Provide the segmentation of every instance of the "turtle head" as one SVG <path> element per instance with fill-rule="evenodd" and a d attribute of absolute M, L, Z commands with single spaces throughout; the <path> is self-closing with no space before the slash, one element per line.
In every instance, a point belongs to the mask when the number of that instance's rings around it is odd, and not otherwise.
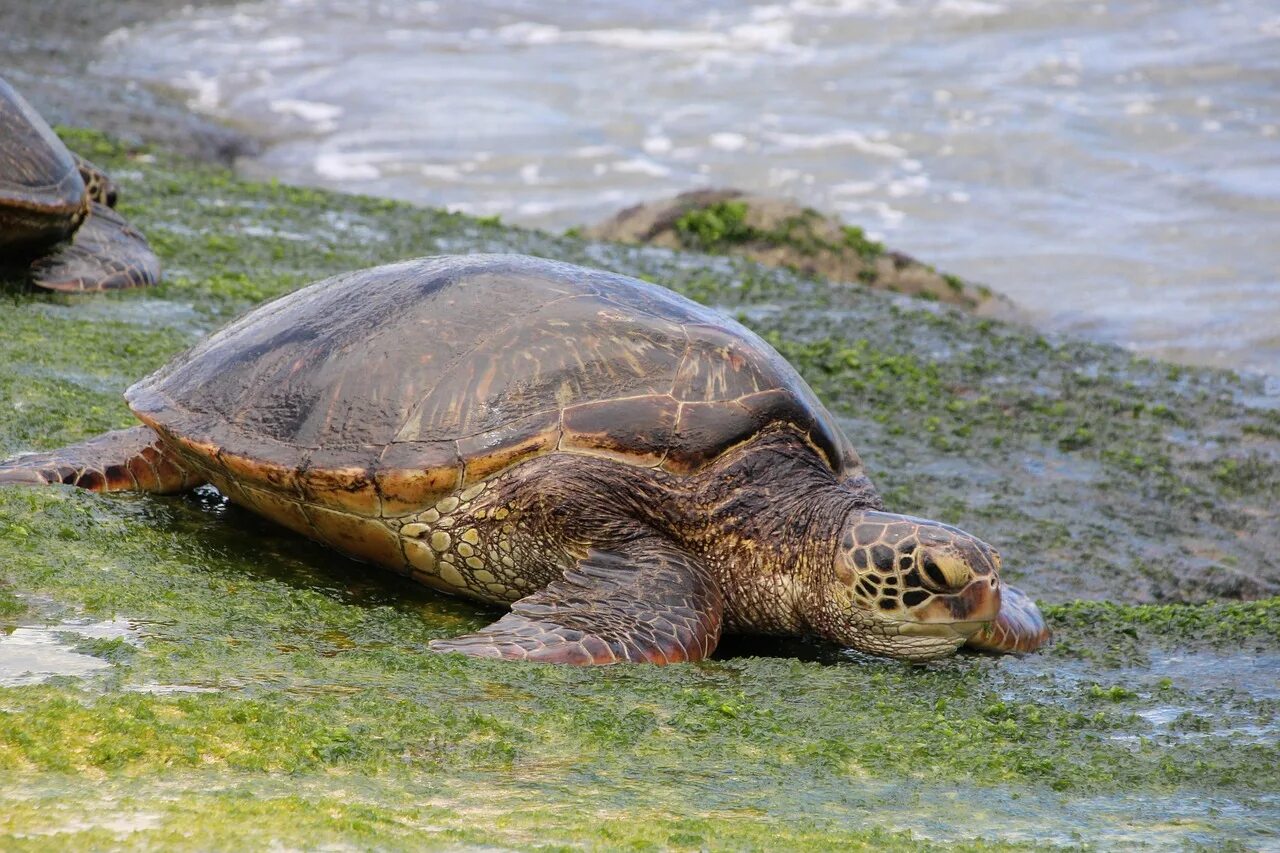
<path fill-rule="evenodd" d="M 990 545 L 956 528 L 928 520 L 879 512 L 857 511 L 848 519 L 835 552 L 833 580 L 820 608 L 822 621 L 813 627 L 830 640 L 873 654 L 918 661 L 951 655 L 985 624 L 995 620 L 1001 606 L 1000 557 Z"/>

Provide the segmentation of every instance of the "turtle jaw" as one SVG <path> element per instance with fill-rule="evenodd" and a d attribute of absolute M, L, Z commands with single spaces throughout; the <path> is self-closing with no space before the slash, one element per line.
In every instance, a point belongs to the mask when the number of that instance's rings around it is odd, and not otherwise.
<path fill-rule="evenodd" d="M 998 576 L 993 574 L 976 578 L 954 595 L 939 595 L 909 611 L 912 619 L 894 622 L 903 650 L 902 658 L 913 661 L 926 661 L 948 656 L 956 651 L 972 637 L 996 619 L 1001 607 L 1001 586 Z"/>
<path fill-rule="evenodd" d="M 911 663 L 920 663 L 950 657 L 985 623 L 948 623 L 942 622 L 924 623 L 907 620 L 891 620 L 871 615 L 870 624 L 863 623 L 862 630 L 851 633 L 837 640 L 840 644 L 866 653 Z"/>

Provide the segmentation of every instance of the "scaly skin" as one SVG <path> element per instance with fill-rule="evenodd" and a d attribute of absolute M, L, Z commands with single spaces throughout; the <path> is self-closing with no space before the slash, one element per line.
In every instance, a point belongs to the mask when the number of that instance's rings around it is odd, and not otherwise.
<path fill-rule="evenodd" d="M 665 473 L 589 457 L 550 455 L 517 466 L 471 494 L 467 504 L 444 503 L 453 512 L 419 514 L 399 528 L 415 577 L 437 588 L 498 604 L 547 598 L 539 591 L 588 565 L 619 594 L 667 615 L 692 597 L 705 603 L 722 600 L 723 611 L 711 623 L 728 631 L 786 635 L 811 633 L 873 653 L 919 661 L 951 654 L 985 623 L 995 619 L 1000 606 L 997 558 L 989 546 L 951 527 L 873 510 L 855 484 L 838 484 L 811 448 L 790 430 L 777 430 L 739 448 L 699 475 L 683 480 Z M 434 644 L 436 649 L 478 655 L 594 663 L 653 658 L 616 641 L 596 642 L 620 634 L 630 608 L 620 614 L 595 601 L 597 630 L 593 635 L 579 617 L 572 631 L 585 634 L 566 647 L 555 623 L 544 623 L 535 635 L 529 618 L 508 617 L 474 636 Z M 718 631 L 678 650 L 675 635 L 689 630 L 686 617 L 671 619 L 657 658 L 699 659 L 714 649 Z M 627 554 L 632 576 L 625 582 L 598 570 L 601 560 L 588 554 Z M 896 565 L 855 565 L 855 555 L 895 543 Z M 698 578 L 692 587 L 672 583 L 669 563 L 682 558 Z M 923 576 L 906 565 L 914 559 L 930 568 Z M 577 597 L 591 596 L 590 587 L 575 581 Z M 638 547 L 632 543 L 650 538 L 664 544 Z"/>

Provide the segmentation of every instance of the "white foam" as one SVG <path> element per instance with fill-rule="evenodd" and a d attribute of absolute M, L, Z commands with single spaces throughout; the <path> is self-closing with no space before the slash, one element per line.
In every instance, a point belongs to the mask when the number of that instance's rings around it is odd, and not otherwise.
<path fill-rule="evenodd" d="M 916 174 L 904 178 L 890 181 L 886 189 L 889 196 L 893 198 L 898 198 L 923 194 L 929 185 L 929 178 L 922 174 Z"/>
<path fill-rule="evenodd" d="M 786 19 L 742 23 L 723 30 L 686 30 L 627 27 L 606 28 L 591 30 L 563 30 L 556 26 L 524 22 L 504 26 L 492 31 L 474 29 L 468 35 L 475 41 L 487 41 L 495 38 L 508 43 L 535 46 L 569 43 L 590 44 L 625 50 L 699 53 L 733 51 L 775 51 L 795 49 L 796 45 L 792 42 L 793 24 Z"/>
<path fill-rule="evenodd" d="M 942 0 L 933 9 L 934 15 L 968 18 L 989 17 L 1001 14 L 1008 10 L 1004 5 L 983 0 Z"/>
<path fill-rule="evenodd" d="M 188 92 L 187 106 L 193 110 L 207 113 L 215 111 L 221 103 L 220 82 L 216 77 L 204 74 L 194 69 L 189 69 L 173 81 L 175 87 Z"/>
<path fill-rule="evenodd" d="M 540 216 L 553 212 L 558 209 L 558 205 L 549 202 L 535 201 L 525 201 L 516 206 L 515 211 L 516 215 L 531 216 Z"/>
<path fill-rule="evenodd" d="M 317 131 L 326 132 L 336 129 L 338 119 L 343 115 L 343 109 L 336 105 L 320 102 L 297 99 L 274 99 L 268 102 L 269 109 L 278 114 L 296 117 L 313 125 Z"/>
<path fill-rule="evenodd" d="M 903 6 L 895 0 L 795 0 L 790 5 L 791 10 L 797 14 L 819 17 L 849 17 L 862 15 L 878 17 L 885 17 L 903 12 Z"/>
<path fill-rule="evenodd" d="M 642 143 L 642 147 L 645 152 L 652 155 L 668 154 L 673 148 L 673 142 L 669 137 L 662 135 L 652 135 L 645 138 Z"/>
<path fill-rule="evenodd" d="M 258 51 L 268 53 L 283 53 L 294 52 L 304 47 L 305 43 L 302 38 L 295 36 L 281 36 L 259 40 L 255 46 Z"/>
<path fill-rule="evenodd" d="M 725 151 L 731 152 L 738 151 L 746 147 L 748 141 L 746 137 L 740 133 L 726 132 L 718 132 L 710 135 L 708 139 L 709 144 L 714 148 Z"/>
<path fill-rule="evenodd" d="M 850 181 L 836 184 L 829 187 L 829 192 L 834 195 L 851 195 L 856 196 L 869 194 L 877 190 L 878 184 L 874 182 L 864 181 Z"/>
<path fill-rule="evenodd" d="M 653 177 L 664 177 L 671 174 L 671 169 L 648 158 L 636 157 L 624 161 L 620 161 L 610 164 L 613 171 L 622 173 L 647 175 Z"/>
<path fill-rule="evenodd" d="M 266 19 L 262 17 L 255 17 L 242 10 L 236 10 L 230 16 L 228 20 L 232 27 L 239 30 L 247 32 L 259 32 L 266 27 L 268 23 Z"/>
<path fill-rule="evenodd" d="M 904 149 L 891 143 L 874 141 L 860 131 L 849 129 L 836 131 L 812 134 L 772 133 L 768 137 L 781 148 L 792 150 L 814 150 L 833 147 L 850 147 L 868 154 L 894 159 L 905 158 L 908 152 Z"/>
<path fill-rule="evenodd" d="M 494 31 L 493 35 L 502 40 L 510 43 L 528 45 L 541 45 L 554 44 L 562 40 L 563 32 L 560 28 L 553 25 L 541 24 L 533 22 L 520 22 L 501 27 Z M 471 34 L 479 40 L 483 40 L 489 36 L 484 30 L 474 30 Z"/>
<path fill-rule="evenodd" d="M 808 175 L 797 169 L 786 167 L 770 167 L 768 175 L 768 184 L 775 187 L 795 182 L 799 180 L 812 179 L 813 175 Z"/>
<path fill-rule="evenodd" d="M 834 205 L 840 214 L 858 214 L 859 219 L 868 211 L 878 217 L 886 228 L 894 229 L 898 227 L 906 217 L 905 212 L 892 207 L 883 201 L 875 200 L 838 202 Z M 873 235 L 868 230 L 868 237 L 879 240 L 883 235 L 878 234 Z"/>
<path fill-rule="evenodd" d="M 335 152 L 327 152 L 316 155 L 314 162 L 315 173 L 328 180 L 347 181 L 373 180 L 381 177 L 381 171 L 373 164 L 364 159 L 366 155 Z"/>
<path fill-rule="evenodd" d="M 612 146 L 602 145 L 593 145 L 591 146 L 582 146 L 574 149 L 570 152 L 574 156 L 582 158 L 597 158 L 616 153 L 616 149 Z"/>
<path fill-rule="evenodd" d="M 419 172 L 425 177 L 435 180 L 457 180 L 463 178 L 462 169 L 456 166 L 447 164 L 425 164 L 419 167 Z"/>
<path fill-rule="evenodd" d="M 730 47 L 729 37 L 724 33 L 689 31 L 630 28 L 616 28 L 590 31 L 580 31 L 568 34 L 570 40 L 623 49 L 649 51 L 696 51 Z"/>

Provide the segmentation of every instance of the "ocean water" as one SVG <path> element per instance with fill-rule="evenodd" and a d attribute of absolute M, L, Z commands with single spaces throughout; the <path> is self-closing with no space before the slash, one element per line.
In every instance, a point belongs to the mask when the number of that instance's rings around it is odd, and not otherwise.
<path fill-rule="evenodd" d="M 790 0 L 753 2 L 601 0 L 588 4 L 499 0 L 415 0 L 361 4 L 328 0 L 270 0 L 200 9 L 109 36 L 95 71 L 179 91 L 197 111 L 224 118 L 267 140 L 261 156 L 240 165 L 250 175 L 402 198 L 554 229 L 594 222 L 636 202 L 699 186 L 727 185 L 785 195 L 838 214 L 899 249 L 1009 294 L 1043 327 L 1112 341 L 1152 356 L 1280 374 L 1280 6 L 1273 0 Z"/>

